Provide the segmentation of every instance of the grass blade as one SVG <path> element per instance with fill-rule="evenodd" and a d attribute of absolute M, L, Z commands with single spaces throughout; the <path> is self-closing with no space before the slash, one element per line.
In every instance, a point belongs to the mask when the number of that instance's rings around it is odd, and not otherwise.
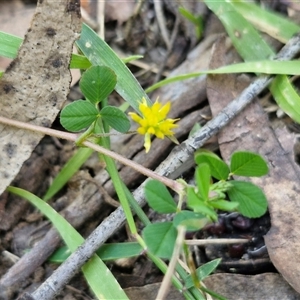
<path fill-rule="evenodd" d="M 283 43 L 286 43 L 292 36 L 300 31 L 300 26 L 281 15 L 275 12 L 270 11 L 259 6 L 253 2 L 246 1 L 242 0 L 236 0 L 231 2 L 235 9 L 242 15 L 258 29 L 264 32 Z"/>
<path fill-rule="evenodd" d="M 93 152 L 93 150 L 89 148 L 79 148 L 78 150 L 64 166 L 55 178 L 43 198 L 44 201 L 47 201 L 53 197 L 70 179 L 79 169 L 91 155 Z"/>
<path fill-rule="evenodd" d="M 249 61 L 262 60 L 270 58 L 275 54 L 268 44 L 264 41 L 250 23 L 241 16 L 235 9 L 232 1 L 219 0 L 218 2 L 208 1 L 210 0 L 203 0 L 206 4 L 218 17 L 224 26 L 236 49 L 245 61 Z M 298 101 L 299 97 L 294 96 L 298 94 L 291 85 L 287 83 L 288 81 L 286 76 L 283 75 L 276 79 L 276 81 L 285 92 L 284 94 L 273 85 L 272 84 L 270 89 L 275 100 L 284 110 L 289 116 L 295 115 L 295 104 L 300 105 Z M 244 28 L 241 32 L 238 28 Z"/>
<path fill-rule="evenodd" d="M 295 121 L 299 123 L 300 123 L 300 98 L 298 93 L 297 93 L 287 77 L 288 76 L 277 76 L 273 81 L 270 88 L 271 92 L 276 95 L 276 101 L 280 108 Z"/>
<path fill-rule="evenodd" d="M 103 262 L 96 254 L 81 268 L 90 286 L 98 299 L 127 299 L 127 296 L 119 285 L 110 271 Z M 8 187 L 7 191 L 24 198 L 40 210 L 52 223 L 59 233 L 70 250 L 74 252 L 84 241 L 83 237 L 58 213 L 53 208 L 38 197 L 31 193 L 22 189 L 14 187 Z"/>
<path fill-rule="evenodd" d="M 252 25 L 239 13 L 235 10 L 231 2 L 223 0 L 218 1 L 204 0 L 209 9 L 210 9 L 215 13 L 222 23 L 226 30 L 230 38 L 236 49 L 245 61 L 256 61 L 269 58 L 273 56 L 274 52 L 265 41 L 262 37 Z"/>
<path fill-rule="evenodd" d="M 80 39 L 76 43 L 80 49 L 93 65 L 104 65 L 112 69 L 116 73 L 117 77 L 117 84 L 115 89 L 138 113 L 139 111 L 138 107 L 140 102 L 144 97 L 150 104 L 151 102 L 147 95 L 140 85 L 139 83 L 124 63 L 108 45 L 89 27 L 85 24 L 83 24 L 81 35 Z"/>

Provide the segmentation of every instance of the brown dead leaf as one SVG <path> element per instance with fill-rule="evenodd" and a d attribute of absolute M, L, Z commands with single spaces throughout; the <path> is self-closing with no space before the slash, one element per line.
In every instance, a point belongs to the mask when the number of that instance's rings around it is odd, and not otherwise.
<path fill-rule="evenodd" d="M 263 156 L 268 163 L 269 167 L 269 174 L 261 178 L 252 178 L 249 180 L 262 188 L 267 196 L 272 225 L 271 229 L 265 238 L 266 245 L 271 259 L 277 269 L 294 289 L 300 292 L 300 220 L 299 215 L 300 205 L 298 200 L 300 191 L 299 184 L 300 173 L 299 168 L 295 163 L 293 159 L 293 138 L 288 136 L 286 131 L 278 137 L 271 127 L 267 117 L 259 103 L 254 101 L 228 125 L 225 129 L 221 131 L 218 138 L 222 155 L 224 159 L 228 161 L 232 153 L 237 150 L 248 150 L 258 153 Z M 209 100 L 213 115 L 215 115 L 241 92 L 245 85 L 245 82 L 242 76 L 228 75 L 218 75 L 214 76 L 209 76 L 207 83 L 207 89 Z M 225 65 L 225 48 L 224 41 L 219 41 L 214 48 L 210 67 L 214 68 Z M 285 137 L 285 141 L 281 143 L 282 136 Z"/>
<path fill-rule="evenodd" d="M 73 44 L 81 29 L 80 12 L 80 4 L 78 0 L 70 0 L 58 1 L 44 0 L 39 1 L 31 26 L 19 51 L 18 56 L 12 63 L 1 79 L 0 84 L 1 115 L 21 121 L 48 127 L 52 124 L 67 96 L 71 79 L 69 65 Z M 1 152 L 0 163 L 0 195 L 18 173 L 24 161 L 28 159 L 32 151 L 43 135 L 7 126 L 0 125 L 0 142 Z"/>
<path fill-rule="evenodd" d="M 105 5 L 105 16 L 107 21 L 112 20 L 117 21 L 119 25 L 120 25 L 126 21 L 134 14 L 134 10 L 136 5 L 135 1 L 131 0 L 124 0 L 122 1 L 107 1 Z"/>
<path fill-rule="evenodd" d="M 156 299 L 157 294 L 160 287 L 161 283 L 156 283 L 152 284 L 146 285 L 142 287 L 133 287 L 124 289 L 125 292 L 129 298 L 129 299 L 134 300 L 152 300 Z M 181 300 L 185 299 L 181 293 L 177 291 L 174 287 L 171 287 L 169 292 L 166 298 L 166 300 Z"/>
<path fill-rule="evenodd" d="M 206 287 L 210 289 L 229 300 L 248 300 L 252 299 L 269 300 L 293 300 L 300 299 L 300 297 L 285 281 L 280 274 L 270 273 L 258 274 L 260 275 L 251 276 L 235 274 L 215 274 L 209 277 L 204 280 Z"/>

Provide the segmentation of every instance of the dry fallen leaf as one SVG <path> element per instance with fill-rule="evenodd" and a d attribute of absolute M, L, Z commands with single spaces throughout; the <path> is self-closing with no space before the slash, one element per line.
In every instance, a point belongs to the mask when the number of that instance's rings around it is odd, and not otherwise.
<path fill-rule="evenodd" d="M 280 274 L 272 273 L 263 273 L 265 274 L 253 275 L 254 276 L 235 274 L 215 274 L 209 277 L 204 280 L 206 287 L 210 289 L 229 300 L 248 300 L 252 299 L 269 300 L 295 300 L 300 299 L 300 297 L 285 281 Z"/>
<path fill-rule="evenodd" d="M 161 283 L 155 283 L 153 284 L 149 284 L 142 287 L 135 287 L 127 288 L 124 290 L 128 297 L 132 300 L 152 300 L 156 299 L 156 296 L 160 287 Z M 181 300 L 185 299 L 182 294 L 173 287 L 171 287 L 170 291 L 167 296 L 166 300 L 170 299 L 171 300 Z"/>
<path fill-rule="evenodd" d="M 119 25 L 120 25 L 126 21 L 134 14 L 134 10 L 136 5 L 135 1 L 129 0 L 124 0 L 122 1 L 107 1 L 105 5 L 105 16 L 107 21 L 112 20 L 117 21 Z"/>
<path fill-rule="evenodd" d="M 293 156 L 293 139 L 291 135 L 287 142 L 281 143 L 278 137 L 272 128 L 267 117 L 259 103 L 254 101 L 228 125 L 225 129 L 221 131 L 218 137 L 222 156 L 227 162 L 233 152 L 237 150 L 248 150 L 258 153 L 263 156 L 268 163 L 269 167 L 269 174 L 261 178 L 250 178 L 251 181 L 261 187 L 264 191 L 268 200 L 270 214 L 271 216 L 271 229 L 265 237 L 265 240 L 269 255 L 276 268 L 294 289 L 300 292 L 300 222 L 299 213 L 300 207 L 298 199 L 300 191 L 299 184 L 300 175 L 299 168 L 294 161 Z M 209 100 L 213 115 L 215 115 L 242 91 L 244 84 L 241 76 L 229 75 L 218 75 L 208 77 L 207 89 Z M 211 62 L 211 69 L 224 65 L 225 61 L 225 50 L 224 42 L 220 41 L 215 47 Z M 284 130 L 283 137 L 288 138 L 287 130 Z"/>
<path fill-rule="evenodd" d="M 31 26 L 19 51 L 18 56 L 11 64 L 0 81 L 1 115 L 7 117 L 41 126 L 49 127 L 55 119 L 67 96 L 71 79 L 69 68 L 70 58 L 74 41 L 79 35 L 81 29 L 80 10 L 79 0 L 65 0 L 60 2 L 48 0 L 39 1 Z M 7 126 L 0 124 L 0 195 L 17 174 L 25 160 L 29 158 L 30 154 L 43 136 L 39 134 Z"/>

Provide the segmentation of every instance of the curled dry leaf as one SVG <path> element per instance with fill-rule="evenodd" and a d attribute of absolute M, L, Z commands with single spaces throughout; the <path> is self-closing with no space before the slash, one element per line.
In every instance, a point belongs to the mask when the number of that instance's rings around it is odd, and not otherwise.
<path fill-rule="evenodd" d="M 124 0 L 122 1 L 107 1 L 105 5 L 105 17 L 109 20 L 114 20 L 118 22 L 118 24 L 121 24 L 128 20 L 134 13 L 134 10 L 136 5 L 135 1 L 129 0 Z"/>
<path fill-rule="evenodd" d="M 48 127 L 52 124 L 67 96 L 71 79 L 69 68 L 70 58 L 74 41 L 78 38 L 81 29 L 80 10 L 80 0 L 71 0 L 57 1 L 45 0 L 38 2 L 37 8 L 29 30 L 26 35 L 17 57 L 10 65 L 0 81 L 1 115 L 21 121 Z M 43 135 L 3 125 L 0 126 L 0 195 L 18 173 L 22 165 L 29 157 L 35 147 Z"/>

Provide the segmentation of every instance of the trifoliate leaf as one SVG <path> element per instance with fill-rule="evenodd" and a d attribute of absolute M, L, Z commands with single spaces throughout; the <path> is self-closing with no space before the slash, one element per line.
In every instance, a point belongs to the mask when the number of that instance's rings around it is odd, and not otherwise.
<path fill-rule="evenodd" d="M 211 174 L 211 176 L 219 180 L 225 180 L 228 178 L 229 172 L 229 168 L 226 163 L 217 156 L 217 155 L 210 151 L 204 149 L 200 149 L 195 155 L 195 160 L 197 164 L 205 163 L 209 165 Z"/>
<path fill-rule="evenodd" d="M 76 132 L 86 128 L 92 124 L 97 118 L 99 114 L 99 112 L 94 105 L 86 101 L 82 100 L 78 100 L 71 103 L 64 107 L 60 115 L 60 119 L 62 126 L 66 129 L 70 131 Z"/>
<path fill-rule="evenodd" d="M 105 66 L 92 66 L 84 72 L 81 78 L 80 83 L 80 88 L 85 97 L 92 103 L 96 104 L 100 102 L 106 98 L 114 89 L 117 81 L 115 73 L 109 68 Z"/>
<path fill-rule="evenodd" d="M 174 226 L 177 227 L 180 225 L 185 226 L 187 231 L 197 231 L 203 228 L 206 224 L 210 222 L 211 221 L 207 219 L 204 214 L 192 212 L 192 211 L 183 210 L 176 214 L 173 221 Z"/>
<path fill-rule="evenodd" d="M 160 181 L 154 180 L 150 180 L 146 183 L 144 191 L 146 199 L 150 207 L 154 210 L 159 213 L 175 213 L 177 209 L 177 207 L 173 198 L 165 186 Z"/>
<path fill-rule="evenodd" d="M 177 231 L 171 222 L 165 222 L 161 223 L 156 223 L 148 225 L 143 231 L 143 237 L 149 249 L 153 254 L 158 256 L 162 258 L 169 259 L 172 255 L 177 235 Z"/>
<path fill-rule="evenodd" d="M 267 200 L 262 190 L 257 186 L 252 183 L 248 182 L 238 181 L 230 181 L 232 188 L 228 191 L 228 195 L 231 201 L 239 203 L 237 210 L 243 215 L 250 218 L 257 218 L 263 215 L 267 210 Z"/>
<path fill-rule="evenodd" d="M 129 130 L 130 126 L 130 122 L 126 115 L 126 114 L 116 107 L 112 106 L 106 106 L 101 110 L 100 114 L 102 118 L 109 126 L 118 131 L 122 133 L 126 133 Z"/>
<path fill-rule="evenodd" d="M 197 185 L 198 189 L 198 193 L 202 199 L 207 200 L 208 200 L 208 196 L 210 184 L 210 178 L 211 180 L 210 173 L 210 169 L 208 164 L 204 163 L 203 164 L 199 164 L 195 172 L 195 178 Z"/>
<path fill-rule="evenodd" d="M 258 154 L 246 151 L 240 151 L 234 153 L 231 158 L 230 167 L 230 171 L 235 175 L 253 177 L 259 177 L 267 174 L 268 172 L 268 168 L 267 164 L 263 158 Z"/>

